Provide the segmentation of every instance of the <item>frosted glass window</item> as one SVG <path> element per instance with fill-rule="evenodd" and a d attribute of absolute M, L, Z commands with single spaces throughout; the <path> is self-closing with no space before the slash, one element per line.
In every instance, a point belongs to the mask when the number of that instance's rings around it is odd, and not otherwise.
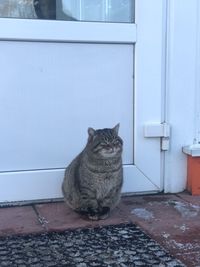
<path fill-rule="evenodd" d="M 0 17 L 9 18 L 15 18 L 38 19 L 46 19 L 57 20 L 78 21 L 119 22 L 125 22 L 130 23 L 134 22 L 134 0 L 0 0 Z"/>

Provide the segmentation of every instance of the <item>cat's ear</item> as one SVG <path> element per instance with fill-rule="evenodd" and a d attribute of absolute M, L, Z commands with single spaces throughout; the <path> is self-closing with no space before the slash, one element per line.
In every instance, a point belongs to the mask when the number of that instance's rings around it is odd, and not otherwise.
<path fill-rule="evenodd" d="M 92 128 L 88 128 L 88 141 L 89 143 L 92 142 L 95 132 L 96 131 Z"/>
<path fill-rule="evenodd" d="M 93 137 L 95 133 L 95 130 L 94 129 L 89 127 L 88 130 L 88 135 L 91 137 Z"/>
<path fill-rule="evenodd" d="M 119 131 L 120 124 L 119 122 L 113 129 L 114 130 L 117 135 Z"/>

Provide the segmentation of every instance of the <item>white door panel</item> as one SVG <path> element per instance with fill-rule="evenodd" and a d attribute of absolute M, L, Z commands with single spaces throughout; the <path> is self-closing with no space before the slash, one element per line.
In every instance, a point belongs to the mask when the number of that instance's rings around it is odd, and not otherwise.
<path fill-rule="evenodd" d="M 133 164 L 133 158 L 133 45 L 101 45 L 41 43 L 28 43 L 2 42 L 0 46 L 0 51 L 6 51 L 1 57 L 0 68 L 5 70 L 1 82 L 1 97 L 2 103 L 0 107 L 1 135 L 1 152 L 3 156 L 0 162 L 1 171 L 31 170 L 36 169 L 63 168 L 81 151 L 87 140 L 87 128 L 92 127 L 96 128 L 113 127 L 120 121 L 120 132 L 124 142 L 124 164 Z"/>

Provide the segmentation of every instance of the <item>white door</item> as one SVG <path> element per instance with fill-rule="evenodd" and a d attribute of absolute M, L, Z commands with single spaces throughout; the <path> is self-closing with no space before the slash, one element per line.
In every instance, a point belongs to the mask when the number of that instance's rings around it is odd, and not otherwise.
<path fill-rule="evenodd" d="M 159 138 L 145 138 L 144 133 L 144 125 L 162 122 L 163 84 L 164 44 L 165 10 L 164 1 L 156 0 L 149 1 L 141 0 L 135 0 L 135 23 L 130 23 L 133 17 L 133 1 L 129 0 L 125 1 L 125 8 L 115 4 L 114 13 L 105 13 L 113 6 L 107 1 L 101 0 L 104 4 L 103 10 L 104 18 L 96 11 L 96 16 L 105 22 L 94 22 L 93 13 L 87 12 L 86 3 L 84 8 L 80 9 L 80 2 L 84 2 L 79 0 L 79 12 L 61 1 L 66 15 L 70 7 L 70 17 L 76 17 L 80 20 L 90 20 L 90 22 L 3 18 L 0 19 L 0 50 L 1 58 L 0 62 L 1 76 L 0 99 L 0 120 L 1 124 L 0 139 L 0 202 L 57 198 L 61 197 L 61 184 L 65 168 L 70 162 L 83 148 L 87 139 L 87 127 L 100 128 L 111 127 L 120 122 L 120 134 L 124 141 L 123 161 L 124 165 L 124 181 L 123 192 L 129 193 L 156 192 L 163 190 L 162 163 L 162 155 Z M 120 23 L 115 21 L 119 18 Z"/>

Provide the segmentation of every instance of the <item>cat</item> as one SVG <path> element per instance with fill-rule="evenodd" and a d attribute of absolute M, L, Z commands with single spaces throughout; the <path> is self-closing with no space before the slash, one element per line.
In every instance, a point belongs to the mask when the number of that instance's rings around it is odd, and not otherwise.
<path fill-rule="evenodd" d="M 62 185 L 62 190 L 64 197 L 64 199 L 68 206 L 78 213 L 92 220 L 98 220 L 107 218 L 111 210 L 113 210 L 118 204 L 120 200 L 123 181 L 122 153 L 123 147 L 123 140 L 118 136 L 119 127 L 119 123 L 113 128 L 108 128 L 95 130 L 92 128 L 88 128 L 88 140 L 86 145 L 82 152 L 76 157 L 66 169 L 64 179 Z"/>
<path fill-rule="evenodd" d="M 57 20 L 73 21 L 77 20 L 75 18 L 71 16 L 66 14 L 62 11 L 61 5 L 60 3 L 60 7 L 57 3 L 56 0 L 33 0 L 34 9 L 38 19 L 43 19 L 54 20 L 59 19 Z"/>
<path fill-rule="evenodd" d="M 39 20 L 40 19 L 51 19 L 55 20 L 56 18 L 56 1 L 54 0 L 35 0 L 33 1 L 36 14 Z"/>

